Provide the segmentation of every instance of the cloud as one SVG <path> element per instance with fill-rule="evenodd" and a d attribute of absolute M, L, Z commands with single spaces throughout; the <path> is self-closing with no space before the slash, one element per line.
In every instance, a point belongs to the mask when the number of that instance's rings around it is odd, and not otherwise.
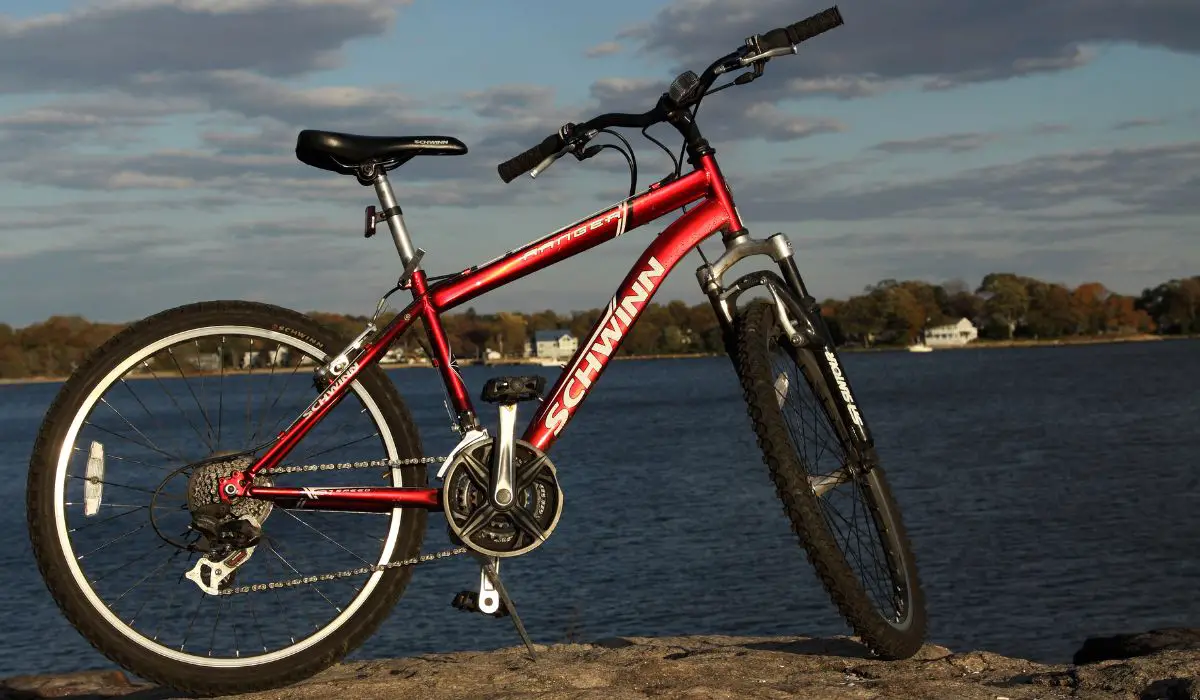
<path fill-rule="evenodd" d="M 623 48 L 621 44 L 614 41 L 605 42 L 589 48 L 585 52 L 585 57 L 590 58 L 596 58 L 615 54 L 620 52 Z"/>
<path fill-rule="evenodd" d="M 834 165 L 775 174 L 755 179 L 740 189 L 739 205 L 760 219 L 784 221 L 803 211 L 806 218 L 845 221 L 908 217 L 926 217 L 953 212 L 968 215 L 1010 215 L 1076 206 L 1094 209 L 1098 203 L 1109 203 L 1106 212 L 1095 217 L 1102 221 L 1112 210 L 1149 215 L 1194 216 L 1200 214 L 1200 202 L 1194 196 L 1200 184 L 1200 141 L 1140 147 L 1097 150 L 1041 156 L 1014 163 L 969 169 L 946 177 L 921 181 L 903 181 L 853 189 L 841 182 Z"/>
<path fill-rule="evenodd" d="M 481 117 L 492 119 L 526 118 L 532 114 L 542 112 L 553 107 L 554 101 L 554 90 L 550 87 L 538 85 L 511 84 L 498 86 L 486 90 L 466 92 L 463 96 L 472 112 Z"/>
<path fill-rule="evenodd" d="M 1134 118 L 1117 123 L 1111 129 L 1119 131 L 1164 125 L 1167 120 L 1160 118 Z"/>
<path fill-rule="evenodd" d="M 937 151 L 945 151 L 953 153 L 959 153 L 977 150 L 998 140 L 1001 135 L 994 133 L 963 133 L 932 136 L 908 140 L 897 140 L 882 142 L 872 147 L 871 149 L 893 154 L 923 153 Z"/>
<path fill-rule="evenodd" d="M 107 86 L 121 86 L 150 68 L 165 75 L 240 69 L 277 77 L 294 76 L 338 65 L 338 53 L 350 40 L 384 33 L 394 17 L 398 2 L 386 0 L 224 0 L 216 3 L 203 0 L 120 0 L 103 5 L 97 4 L 67 12 L 24 19 L 0 18 L 0 92 L 23 92 L 92 90 Z"/>
<path fill-rule="evenodd" d="M 821 96 L 829 96 L 845 99 L 874 96 L 882 93 L 898 85 L 902 81 L 885 80 L 875 76 L 865 75 L 863 76 L 848 76 L 799 78 L 788 81 L 783 89 L 785 94 Z"/>
<path fill-rule="evenodd" d="M 914 0 L 903 3 L 842 4 L 841 11 L 846 25 L 802 45 L 798 60 L 785 58 L 772 61 L 769 67 L 787 76 L 811 80 L 840 79 L 850 86 L 854 77 L 883 81 L 923 77 L 928 89 L 944 89 L 965 83 L 1072 69 L 1089 61 L 1095 54 L 1085 46 L 1110 42 L 1127 42 L 1191 53 L 1200 52 L 1200 5 L 1192 0 L 1146 0 L 1133 4 L 1125 0 L 1022 0 L 964 3 L 959 0 Z M 673 63 L 663 69 L 700 71 L 714 59 L 737 47 L 746 37 L 800 20 L 822 7 L 806 4 L 802 10 L 789 0 L 677 0 L 660 11 L 650 22 L 625 36 L 639 40 L 643 55 L 663 55 Z"/>

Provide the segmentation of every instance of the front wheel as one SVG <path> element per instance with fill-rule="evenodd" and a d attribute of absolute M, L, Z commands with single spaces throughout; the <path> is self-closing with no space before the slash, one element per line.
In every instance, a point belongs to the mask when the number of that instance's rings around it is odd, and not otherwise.
<path fill-rule="evenodd" d="M 262 449 L 316 397 L 312 371 L 344 346 L 345 341 L 304 315 L 274 306 L 222 300 L 183 306 L 132 324 L 94 352 L 63 386 L 47 413 L 34 445 L 27 485 L 27 509 L 32 549 L 48 588 L 67 619 L 102 653 L 142 678 L 200 695 L 235 693 L 286 685 L 330 666 L 372 634 L 397 601 L 412 574 L 409 567 L 383 569 L 356 577 L 223 596 L 218 591 L 407 559 L 419 554 L 427 516 L 424 510 L 396 509 L 388 514 L 344 513 L 285 509 L 246 497 L 232 505 L 234 515 L 253 517 L 262 530 L 257 546 L 240 548 L 249 557 L 225 582 L 207 580 L 208 590 L 187 578 L 200 560 L 192 517 L 198 510 L 218 507 L 217 481 L 249 465 L 253 451 Z M 408 459 L 422 455 L 416 428 L 395 387 L 378 367 L 370 366 L 353 381 L 344 399 L 298 443 L 284 465 Z M 330 471 L 269 475 L 276 486 L 323 486 L 368 477 L 382 487 L 380 471 Z M 424 486 L 425 467 L 402 467 L 381 475 L 397 486 Z"/>
<path fill-rule="evenodd" d="M 913 554 L 896 504 L 878 462 L 863 474 L 861 453 L 839 409 L 840 395 L 830 390 L 825 373 L 829 362 L 820 350 L 794 347 L 788 340 L 773 304 L 755 299 L 739 314 L 734 359 L 759 445 L 787 515 L 823 585 L 846 620 L 872 652 L 885 659 L 909 658 L 922 647 L 926 628 L 926 611 Z"/>

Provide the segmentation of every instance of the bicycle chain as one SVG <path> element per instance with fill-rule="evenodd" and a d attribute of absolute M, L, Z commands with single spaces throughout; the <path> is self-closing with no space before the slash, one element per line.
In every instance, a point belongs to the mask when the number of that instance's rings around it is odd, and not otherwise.
<path fill-rule="evenodd" d="M 218 595 L 225 596 L 286 588 L 369 574 L 384 570 L 417 565 L 464 554 L 470 551 L 466 546 L 452 549 L 439 551 L 385 564 L 370 565 L 353 569 L 306 576 L 274 582 L 253 584 L 221 590 Z M 269 475 L 352 469 L 392 468 L 406 466 L 435 464 L 444 462 L 447 457 L 421 457 L 396 460 L 378 460 L 283 467 L 278 467 L 261 472 Z"/>

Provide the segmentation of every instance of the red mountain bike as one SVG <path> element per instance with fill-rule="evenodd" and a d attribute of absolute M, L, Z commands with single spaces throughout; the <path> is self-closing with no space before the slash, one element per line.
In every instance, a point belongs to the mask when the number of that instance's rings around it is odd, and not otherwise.
<path fill-rule="evenodd" d="M 104 344 L 65 382 L 44 419 L 32 455 L 26 495 L 30 534 L 39 569 L 64 616 L 103 654 L 142 677 L 194 693 L 228 693 L 286 685 L 331 665 L 370 636 L 398 601 L 417 564 L 465 552 L 479 558 L 479 589 L 457 594 L 455 606 L 512 619 L 532 654 L 533 649 L 499 575 L 499 562 L 534 550 L 552 534 L 563 510 L 563 494 L 548 454 L 667 275 L 687 253 L 718 232 L 726 250 L 696 273 L 716 312 L 767 467 L 795 531 L 837 608 L 869 648 L 884 658 L 906 658 L 920 649 L 927 625 L 924 603 L 912 552 L 865 422 L 816 305 L 801 279 L 786 235 L 751 238 L 694 115 L 704 95 L 759 78 L 769 58 L 795 53 L 798 44 L 843 23 L 836 6 L 791 26 L 755 36 L 699 74 L 684 72 L 645 114 L 606 114 L 562 130 L 497 168 L 504 182 L 532 169 L 533 177 L 566 153 L 584 161 L 612 144 L 588 145 L 613 127 L 647 128 L 665 121 L 681 133 L 692 171 L 674 173 L 635 195 L 636 177 L 626 200 L 484 264 L 436 279 L 423 272 L 386 174 L 415 156 L 465 154 L 461 141 L 441 136 L 382 138 L 303 130 L 295 149 L 300 161 L 373 185 L 382 208 L 367 207 L 366 236 L 385 221 L 405 268 L 392 292 L 409 289 L 413 301 L 381 329 L 373 321 L 349 344 L 312 319 L 288 309 L 240 301 L 214 301 L 178 307 L 136 322 Z M 542 377 L 494 377 L 483 386 L 481 400 L 499 406 L 497 435 L 482 428 L 449 346 L 439 315 L 500 286 L 606 242 L 692 204 L 649 244 L 547 395 Z M 427 352 L 444 383 L 459 443 L 446 457 L 425 457 L 411 414 L 378 364 L 395 340 L 420 318 L 428 341 Z M 444 514 L 454 549 L 421 554 L 429 510 Z M 777 266 L 724 281 L 727 270 L 749 256 L 769 256 Z M 388 486 L 338 484 L 351 469 L 392 483 Z M 525 431 L 515 437 L 517 405 L 540 400 Z M 737 79 L 713 89 L 717 76 L 744 69 Z M 435 486 L 425 472 L 439 464 Z M 746 291 L 758 296 L 738 305 Z"/>

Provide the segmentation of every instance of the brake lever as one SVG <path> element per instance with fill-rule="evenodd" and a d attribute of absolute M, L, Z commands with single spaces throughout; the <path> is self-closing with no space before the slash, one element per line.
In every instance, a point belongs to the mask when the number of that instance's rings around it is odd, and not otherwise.
<path fill-rule="evenodd" d="M 540 164 L 530 171 L 530 177 L 535 178 L 547 169 L 560 158 L 569 153 L 575 154 L 577 160 L 581 161 L 596 154 L 582 155 L 585 152 L 581 150 L 583 146 L 599 132 L 596 130 L 590 130 L 585 134 L 580 135 L 573 138 L 559 151 L 543 160 Z"/>
<path fill-rule="evenodd" d="M 558 159 L 567 153 L 570 149 L 563 149 L 553 154 L 545 159 L 529 172 L 531 178 L 535 178 L 547 169 Z"/>

